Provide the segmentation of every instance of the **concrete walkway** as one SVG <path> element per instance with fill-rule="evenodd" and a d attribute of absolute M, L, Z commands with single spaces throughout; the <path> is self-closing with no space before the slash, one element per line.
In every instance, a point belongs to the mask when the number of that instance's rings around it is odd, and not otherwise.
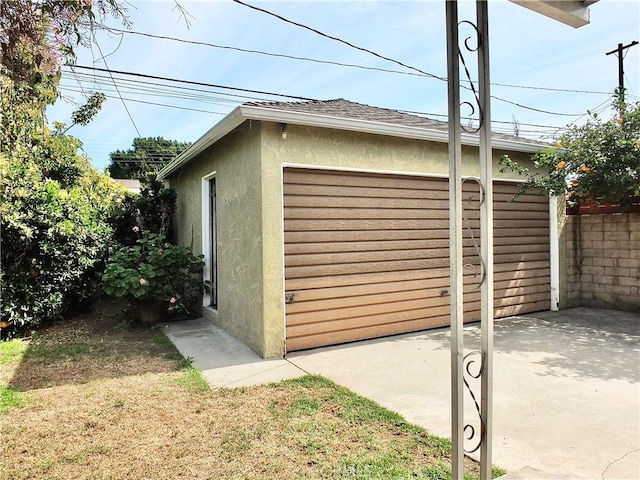
<path fill-rule="evenodd" d="M 614 311 L 578 308 L 559 312 L 548 312 L 499 320 L 495 322 L 494 387 L 494 463 L 508 469 L 510 478 L 603 479 L 640 479 L 640 315 Z M 408 421 L 421 425 L 436 435 L 450 437 L 450 368 L 449 329 L 442 329 L 293 353 L 283 360 L 262 360 L 245 346 L 204 319 L 168 325 L 165 331 L 183 355 L 192 359 L 213 387 L 230 387 L 265 383 L 298 376 L 307 372 L 322 375 L 403 415 Z M 465 348 L 470 351 L 479 348 L 479 326 L 465 327 Z M 470 407 L 466 417 L 473 422 L 477 416 Z M 467 406 L 473 405 L 469 396 L 465 398 Z"/>

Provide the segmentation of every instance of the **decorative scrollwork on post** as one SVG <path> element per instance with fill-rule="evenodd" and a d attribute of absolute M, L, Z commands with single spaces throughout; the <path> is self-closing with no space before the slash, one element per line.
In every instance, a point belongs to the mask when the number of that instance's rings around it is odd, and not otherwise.
<path fill-rule="evenodd" d="M 478 93 L 464 58 L 463 51 L 458 47 L 458 54 L 464 69 L 465 75 L 469 83 L 470 87 L 468 87 L 474 95 L 475 105 L 468 101 L 461 102 L 461 106 L 469 107 L 471 111 L 470 116 L 473 117 L 476 113 L 476 107 L 477 105 L 478 117 L 478 125 L 476 129 L 468 126 L 460 125 L 463 130 L 468 133 L 477 133 L 483 125 L 484 119 L 484 113 L 481 107 Z M 471 25 L 475 33 L 475 44 L 472 43 L 473 37 L 471 36 L 467 36 L 463 43 L 467 52 L 477 52 L 480 47 L 480 34 L 476 25 L 466 19 L 458 23 L 459 28 L 463 24 Z"/>
<path fill-rule="evenodd" d="M 476 265 L 469 263 L 463 265 L 463 269 L 473 269 L 473 279 L 480 277 L 480 280 L 474 288 L 474 290 L 479 290 L 485 281 L 486 275 L 486 267 L 477 240 L 474 235 L 472 230 L 463 205 L 463 219 L 470 238 L 472 240 L 474 248 L 480 264 L 479 267 L 479 273 Z M 470 180 L 476 182 L 479 188 L 479 197 L 478 210 L 485 200 L 485 193 L 483 187 L 478 178 L 469 177 L 462 179 L 462 184 Z M 470 195 L 466 200 L 470 207 L 471 208 L 475 208 L 471 203 L 473 199 Z"/>
<path fill-rule="evenodd" d="M 470 384 L 470 380 L 477 380 L 481 378 L 483 370 L 481 352 L 477 351 L 473 351 L 466 354 L 463 358 L 463 381 L 465 386 L 473 401 L 478 417 L 480 426 L 477 428 L 470 423 L 466 423 L 464 427 L 464 432 L 468 441 L 472 443 L 470 448 L 464 447 L 464 451 L 469 454 L 475 452 L 481 447 L 483 433 L 482 426 L 483 425 L 480 405 Z"/>

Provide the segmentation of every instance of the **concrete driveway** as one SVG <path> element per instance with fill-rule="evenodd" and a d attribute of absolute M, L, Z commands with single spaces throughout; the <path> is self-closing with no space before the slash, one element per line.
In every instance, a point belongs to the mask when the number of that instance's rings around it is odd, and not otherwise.
<path fill-rule="evenodd" d="M 571 478 L 640 479 L 640 315 L 607 310 L 578 308 L 559 312 L 547 312 L 495 321 L 494 386 L 494 462 L 510 471 L 532 466 L 544 475 L 554 473 Z M 437 435 L 450 437 L 450 331 L 443 329 L 291 354 L 289 360 L 306 371 L 323 375 L 399 413 Z M 479 325 L 465 327 L 465 345 L 470 350 L 479 348 Z M 468 417 L 473 420 L 473 409 L 467 409 Z M 467 395 L 465 402 L 471 406 L 472 400 Z"/>
<path fill-rule="evenodd" d="M 495 321 L 494 386 L 494 463 L 511 471 L 514 478 L 617 479 L 640 479 L 640 315 L 616 311 L 578 308 L 556 312 L 545 312 Z M 293 353 L 284 360 L 264 361 L 211 324 L 190 329 L 176 324 L 168 326 L 168 334 L 184 355 L 194 357 L 194 363 L 214 386 L 230 386 L 266 382 L 308 373 L 320 374 L 403 415 L 409 421 L 420 425 L 436 435 L 450 438 L 450 368 L 449 329 L 442 329 Z M 465 351 L 479 348 L 479 325 L 465 326 Z M 466 396 L 468 420 L 476 421 L 471 398 Z"/>

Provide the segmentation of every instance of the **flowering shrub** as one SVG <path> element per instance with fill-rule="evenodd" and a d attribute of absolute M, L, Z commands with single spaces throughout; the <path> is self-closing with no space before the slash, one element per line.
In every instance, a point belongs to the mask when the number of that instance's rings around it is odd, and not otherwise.
<path fill-rule="evenodd" d="M 144 231 L 133 246 L 121 246 L 110 258 L 102 278 L 104 291 L 109 295 L 126 298 L 136 301 L 144 301 L 148 304 L 154 304 L 173 311 L 188 311 L 188 307 L 195 305 L 202 293 L 205 286 L 202 280 L 202 271 L 204 264 L 202 257 L 193 255 L 188 248 L 167 243 L 162 235 Z M 135 226 L 132 230 L 139 232 L 139 228 Z"/>
<path fill-rule="evenodd" d="M 535 154 L 533 158 L 535 169 L 531 169 L 521 166 L 506 156 L 501 159 L 501 165 L 525 176 L 527 180 L 520 190 L 522 194 L 529 189 L 536 188 L 553 195 L 561 195 L 566 193 L 570 204 L 582 200 L 603 200 L 624 205 L 635 194 L 640 194 L 640 104 L 626 105 L 619 99 L 616 103 L 617 111 L 615 117 L 608 121 L 601 121 L 596 114 L 592 114 L 585 125 L 572 127 L 558 139 L 555 145 Z"/>

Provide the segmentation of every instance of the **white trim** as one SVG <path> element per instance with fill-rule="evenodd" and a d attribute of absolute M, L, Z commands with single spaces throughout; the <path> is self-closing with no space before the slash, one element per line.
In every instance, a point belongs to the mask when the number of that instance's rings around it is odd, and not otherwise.
<path fill-rule="evenodd" d="M 210 242 L 210 217 L 211 213 L 209 197 L 210 195 L 210 180 L 216 177 L 216 170 L 204 176 L 201 180 L 201 235 L 202 243 L 201 248 L 205 265 L 203 271 L 203 279 L 211 279 L 211 265 L 210 250 L 209 246 Z M 203 306 L 215 311 L 217 311 L 210 306 L 211 300 L 210 294 L 206 293 L 203 296 Z"/>
<path fill-rule="evenodd" d="M 284 195 L 284 170 L 286 167 L 285 163 L 281 163 L 280 174 L 281 204 L 281 241 L 282 255 L 281 259 L 282 271 L 281 269 L 282 277 L 282 283 L 283 287 L 282 292 L 282 311 L 283 319 L 282 317 L 283 339 L 283 358 L 287 353 L 287 335 L 286 328 L 287 330 L 286 309 L 286 277 L 285 254 L 285 234 L 284 217 L 285 213 L 284 202 L 285 200 Z"/>
<path fill-rule="evenodd" d="M 210 129 L 201 137 L 160 171 L 157 176 L 158 180 L 164 180 L 175 171 L 247 120 L 255 120 L 344 130 L 444 143 L 448 143 L 448 131 L 386 123 L 375 121 L 338 117 L 264 107 L 247 105 L 240 105 Z M 526 153 L 534 153 L 540 150 L 545 145 L 513 140 L 494 138 L 492 142 L 493 148 Z M 461 139 L 463 145 L 479 146 L 479 137 L 462 132 Z"/>
<path fill-rule="evenodd" d="M 243 117 L 239 107 L 236 107 L 233 111 L 216 124 L 188 148 L 158 172 L 157 177 L 159 181 L 165 180 L 169 175 L 216 142 L 225 136 L 244 122 L 247 119 Z"/>
<path fill-rule="evenodd" d="M 559 310 L 559 291 L 560 287 L 559 276 L 559 236 L 558 213 L 558 196 L 549 196 L 549 211 L 550 217 L 549 222 L 550 250 L 550 293 L 551 303 L 550 308 L 553 312 Z"/>

